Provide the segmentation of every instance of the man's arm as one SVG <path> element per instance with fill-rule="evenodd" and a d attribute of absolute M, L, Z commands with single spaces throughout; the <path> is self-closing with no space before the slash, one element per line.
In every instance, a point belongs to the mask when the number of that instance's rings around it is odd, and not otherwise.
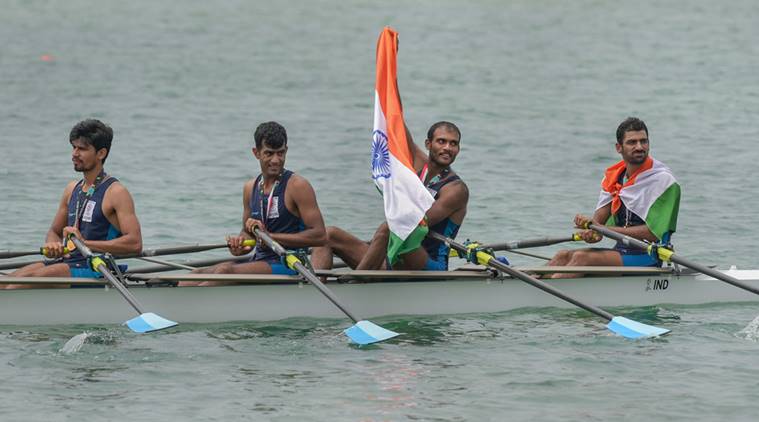
<path fill-rule="evenodd" d="M 427 221 L 428 225 L 431 226 L 458 212 L 465 212 L 468 201 L 469 194 L 467 186 L 464 182 L 460 180 L 446 185 L 439 191 L 438 198 L 426 213 Z"/>
<path fill-rule="evenodd" d="M 64 247 L 62 237 L 63 230 L 67 223 L 68 202 L 72 192 L 77 182 L 71 181 L 64 190 L 63 194 L 59 203 L 59 207 L 56 213 L 49 229 L 46 235 L 45 243 L 43 247 L 47 249 L 47 256 L 51 258 L 56 258 L 62 256 Z"/>
<path fill-rule="evenodd" d="M 646 224 L 637 226 L 623 227 L 611 226 L 607 228 L 616 232 L 641 240 L 653 242 L 657 242 L 658 238 L 650 231 Z M 592 223 L 604 227 L 611 215 L 611 203 L 610 203 L 596 210 L 592 218 Z M 603 238 L 596 232 L 589 234 L 585 232 L 580 232 L 581 237 L 590 243 L 595 243 Z M 584 228 L 584 221 L 588 221 L 586 217 L 578 215 L 575 220 L 577 227 Z"/>
<path fill-rule="evenodd" d="M 290 178 L 286 191 L 286 203 L 289 195 L 296 212 L 304 222 L 305 230 L 297 233 L 269 233 L 272 238 L 286 247 L 295 248 L 317 246 L 322 246 L 326 244 L 327 239 L 325 227 L 322 215 L 317 203 L 315 192 L 309 182 L 304 178 L 296 174 Z"/>
<path fill-rule="evenodd" d="M 248 239 L 252 239 L 251 235 L 246 228 L 247 220 L 256 221 L 251 218 L 250 200 L 255 182 L 255 179 L 251 179 L 244 184 L 242 197 L 243 201 L 242 227 L 239 236 L 227 236 L 227 241 L 230 253 L 235 256 L 240 256 L 249 253 L 253 248 L 249 246 L 243 246 L 243 242 Z"/>
<path fill-rule="evenodd" d="M 412 160 L 412 164 L 416 173 L 420 172 L 428 160 L 428 154 L 424 152 L 421 148 L 414 143 L 413 138 L 410 131 L 404 121 L 404 126 L 406 133 L 408 145 L 411 154 Z"/>
<path fill-rule="evenodd" d="M 121 232 L 121 236 L 111 240 L 84 240 L 85 245 L 94 251 L 99 252 L 107 252 L 117 255 L 139 254 L 142 250 L 142 241 L 140 224 L 136 215 L 134 203 L 131 195 L 128 191 L 121 183 L 115 182 L 107 189 L 103 202 L 103 209 L 109 221 Z"/>

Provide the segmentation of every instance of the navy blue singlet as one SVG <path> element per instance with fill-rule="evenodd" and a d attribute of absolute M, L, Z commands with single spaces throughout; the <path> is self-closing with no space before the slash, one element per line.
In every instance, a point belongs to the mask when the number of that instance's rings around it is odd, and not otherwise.
<path fill-rule="evenodd" d="M 305 225 L 302 219 L 294 215 L 287 209 L 285 199 L 285 193 L 289 179 L 293 175 L 293 171 L 285 170 L 284 171 L 274 189 L 271 201 L 271 209 L 267 213 L 269 194 L 262 195 L 260 184 L 262 175 L 258 176 L 253 185 L 253 189 L 249 205 L 251 212 L 250 217 L 254 219 L 262 221 L 265 225 L 267 231 L 271 233 L 297 233 L 305 230 Z M 258 245 L 252 258 L 251 261 L 259 261 L 264 260 L 271 263 L 280 261 L 280 257 L 273 251 L 265 245 Z"/>
<path fill-rule="evenodd" d="M 422 241 L 422 246 L 426 251 L 429 257 L 428 264 L 426 269 L 443 270 L 448 270 L 449 247 L 441 241 L 427 237 Z M 460 226 L 452 221 L 450 217 L 448 217 L 428 228 L 429 230 L 450 238 L 455 239 Z M 446 177 L 431 184 L 425 185 L 436 201 L 438 198 L 439 192 L 445 185 L 462 179 L 457 175 Z"/>
<path fill-rule="evenodd" d="M 112 183 L 118 181 L 116 178 L 107 176 L 105 180 L 98 184 L 92 196 L 87 198 L 86 193 L 82 191 L 82 186 L 83 180 L 77 183 L 72 193 L 68 203 L 67 216 L 67 226 L 75 226 L 77 218 L 77 208 L 79 208 L 79 219 L 78 228 L 84 239 L 91 240 L 111 240 L 121 236 L 121 234 L 117 228 L 110 223 L 103 212 L 102 205 L 105 193 Z M 82 260 L 84 259 L 80 252 L 75 250 L 70 254 L 70 258 L 65 259 L 64 262 L 71 260 Z"/>

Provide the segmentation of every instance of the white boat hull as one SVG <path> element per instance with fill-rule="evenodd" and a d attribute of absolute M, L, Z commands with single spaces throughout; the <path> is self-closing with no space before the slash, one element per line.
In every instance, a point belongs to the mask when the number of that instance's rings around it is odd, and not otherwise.
<path fill-rule="evenodd" d="M 475 278 L 464 280 L 356 283 L 352 284 L 329 283 L 328 287 L 356 314 L 364 318 L 398 315 L 419 315 L 498 312 L 527 307 L 570 307 L 574 306 L 518 280 Z M 344 318 L 343 314 L 310 284 L 289 283 L 242 285 L 215 287 L 135 287 L 129 288 L 146 310 L 182 323 L 209 323 L 231 321 L 268 321 L 295 317 Z M 759 296 L 703 275 L 654 274 L 617 277 L 593 277 L 547 281 L 569 295 L 587 303 L 602 307 L 643 306 L 662 304 L 681 304 L 688 305 L 721 302 L 759 301 Z M 120 323 L 134 316 L 135 312 L 115 289 L 100 288 L 0 290 L 0 325 L 93 324 Z M 726 273 L 759 288 L 759 271 L 730 270 Z"/>

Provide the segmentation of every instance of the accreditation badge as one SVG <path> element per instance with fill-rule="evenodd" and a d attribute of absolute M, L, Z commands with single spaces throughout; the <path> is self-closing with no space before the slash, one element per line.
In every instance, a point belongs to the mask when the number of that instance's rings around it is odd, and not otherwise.
<path fill-rule="evenodd" d="M 92 222 L 92 219 L 94 211 L 96 204 L 96 202 L 89 200 L 86 205 L 82 216 L 82 221 L 87 222 Z"/>

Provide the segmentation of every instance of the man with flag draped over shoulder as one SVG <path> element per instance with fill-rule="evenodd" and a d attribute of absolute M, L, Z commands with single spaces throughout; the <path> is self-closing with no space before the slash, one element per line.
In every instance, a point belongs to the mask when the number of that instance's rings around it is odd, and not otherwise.
<path fill-rule="evenodd" d="M 398 34 L 387 26 L 380 35 L 377 46 L 374 125 L 372 140 L 372 177 L 383 198 L 386 221 L 377 230 L 369 244 L 340 228 L 330 226 L 327 230 L 328 244 L 312 250 L 312 262 L 315 268 L 324 269 L 331 268 L 333 255 L 337 255 L 352 268 L 363 269 L 447 270 L 449 249 L 444 243 L 426 237 L 429 229 L 454 239 L 466 214 L 469 193 L 466 185 L 450 167 L 460 150 L 461 131 L 452 123 L 444 121 L 433 124 L 428 131 L 425 143 L 427 154 L 415 145 L 403 119 L 402 108 L 397 82 L 397 64 Z"/>
<path fill-rule="evenodd" d="M 583 229 L 578 233 L 587 243 L 596 243 L 603 238 L 598 232 L 585 229 L 588 223 L 610 226 L 612 230 L 640 240 L 657 243 L 669 244 L 672 235 L 676 229 L 680 198 L 680 186 L 669 168 L 649 155 L 649 142 L 648 129 L 643 121 L 631 116 L 620 124 L 616 133 L 616 149 L 623 159 L 606 170 L 596 210 L 592 218 L 578 214 L 574 220 L 576 227 Z M 660 266 L 662 261 L 644 251 L 626 246 L 618 241 L 613 249 L 591 248 L 559 251 L 547 265 L 552 266 Z M 568 278 L 580 276 L 574 273 L 554 273 L 552 278 Z"/>

